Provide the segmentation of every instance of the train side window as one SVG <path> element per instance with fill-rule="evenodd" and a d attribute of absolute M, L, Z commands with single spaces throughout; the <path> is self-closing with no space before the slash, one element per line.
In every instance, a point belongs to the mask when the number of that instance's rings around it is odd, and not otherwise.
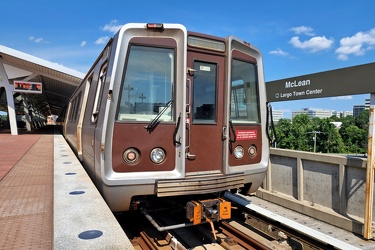
<path fill-rule="evenodd" d="M 72 115 L 74 107 L 74 100 L 70 101 L 67 114 L 68 114 L 68 115 L 67 119 L 69 123 L 70 122 L 72 121 Z"/>
<path fill-rule="evenodd" d="M 107 70 L 107 64 L 104 64 L 101 69 L 99 75 L 96 92 L 95 98 L 91 120 L 92 123 L 96 123 L 98 118 L 99 110 L 103 94 L 103 89 L 105 81 Z"/>
<path fill-rule="evenodd" d="M 232 61 L 232 71 L 230 113 L 231 120 L 238 123 L 260 123 L 259 112 L 259 103 L 257 81 L 257 69 L 255 64 L 234 59 Z"/>
<path fill-rule="evenodd" d="M 173 121 L 174 117 L 173 112 L 174 107 L 173 99 L 175 60 L 175 49 L 144 46 L 132 45 L 130 48 L 125 70 L 125 74 L 121 91 L 117 116 L 117 120 L 123 121 L 150 122 L 165 108 L 167 108 L 158 121 L 165 122 Z"/>
<path fill-rule="evenodd" d="M 70 105 L 70 109 L 68 121 L 71 122 L 75 122 L 75 121 L 80 110 L 79 111 L 81 96 L 81 92 L 79 92 L 79 94 L 75 96 L 75 97 L 72 101 Z"/>
<path fill-rule="evenodd" d="M 83 94 L 82 105 L 80 105 L 81 107 L 80 114 L 78 116 L 80 120 L 79 122 L 82 123 L 86 112 L 87 103 L 88 103 L 87 101 L 89 97 L 88 97 L 90 92 L 90 88 L 93 80 L 93 72 L 91 72 L 90 75 L 86 81 L 85 88 Z M 81 114 L 81 113 L 83 113 L 82 117 Z"/>
<path fill-rule="evenodd" d="M 76 120 L 80 113 L 81 109 L 80 110 L 81 104 L 81 96 L 82 92 L 79 92 L 79 93 L 76 98 L 76 102 L 73 116 L 73 121 L 77 121 Z"/>

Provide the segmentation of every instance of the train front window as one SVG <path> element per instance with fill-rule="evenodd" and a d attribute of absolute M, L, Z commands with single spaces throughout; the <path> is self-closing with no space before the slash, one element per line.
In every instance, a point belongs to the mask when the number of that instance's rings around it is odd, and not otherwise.
<path fill-rule="evenodd" d="M 259 115 L 259 104 L 257 82 L 257 70 L 256 65 L 251 63 L 233 59 L 232 63 L 231 96 L 230 115 L 232 121 L 238 123 L 259 123 L 260 120 Z"/>
<path fill-rule="evenodd" d="M 173 99 L 174 65 L 174 49 L 139 46 L 133 45 L 130 49 L 126 67 L 124 71 L 125 75 L 123 82 L 119 109 L 117 119 L 124 121 L 147 122 L 152 121 L 165 107 L 169 106 L 159 119 L 159 121 L 164 122 L 173 121 L 173 111 L 174 103 L 170 104 Z"/>

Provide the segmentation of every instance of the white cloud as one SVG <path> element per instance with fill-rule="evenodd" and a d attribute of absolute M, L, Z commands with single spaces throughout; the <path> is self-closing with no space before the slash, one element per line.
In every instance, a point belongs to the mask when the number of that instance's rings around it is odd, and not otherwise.
<path fill-rule="evenodd" d="M 105 25 L 102 29 L 103 31 L 107 31 L 113 33 L 113 34 L 117 33 L 119 29 L 123 26 L 122 24 L 118 24 L 118 22 L 117 20 L 113 20 L 109 22 L 111 23 Z M 103 36 L 99 38 L 95 41 L 95 44 L 105 44 L 110 39 L 109 36 Z"/>
<path fill-rule="evenodd" d="M 120 24 L 119 25 L 117 20 L 112 20 L 110 23 L 105 25 L 102 30 L 104 31 L 108 31 L 113 33 L 114 35 L 123 25 Z"/>
<path fill-rule="evenodd" d="M 86 41 L 82 41 L 80 46 L 83 47 L 85 47 L 87 43 Z"/>
<path fill-rule="evenodd" d="M 328 39 L 324 36 L 320 36 L 312 37 L 311 39 L 301 42 L 298 36 L 294 36 L 296 37 L 292 37 L 290 41 L 289 41 L 294 47 L 307 50 L 311 52 L 317 52 L 328 49 L 331 47 L 334 41 L 333 39 Z"/>
<path fill-rule="evenodd" d="M 339 96 L 337 97 L 332 97 L 329 99 L 334 100 L 351 100 L 354 98 L 351 96 Z"/>
<path fill-rule="evenodd" d="M 41 38 L 35 38 L 34 36 L 30 36 L 29 39 L 31 41 L 37 43 L 50 43 L 46 41 L 44 41 L 44 38 L 39 37 Z"/>
<path fill-rule="evenodd" d="M 277 50 L 273 50 L 268 53 L 270 54 L 283 56 L 287 56 L 288 54 L 288 53 L 284 51 L 279 48 L 275 49 Z"/>
<path fill-rule="evenodd" d="M 340 41 L 340 46 L 337 50 L 336 48 L 336 53 L 338 54 L 337 58 L 340 60 L 347 60 L 350 55 L 360 56 L 365 55 L 366 51 L 374 49 L 373 45 L 375 45 L 375 28 L 372 29 L 366 32 L 359 32 L 354 35 L 355 36 L 342 38 Z"/>
<path fill-rule="evenodd" d="M 109 37 L 108 36 L 105 36 L 101 37 L 95 41 L 95 44 L 105 44 L 109 39 Z"/>
<path fill-rule="evenodd" d="M 294 27 L 290 29 L 296 34 L 304 34 L 310 36 L 314 36 L 315 34 L 313 32 L 313 28 L 304 26 L 300 26 L 298 27 Z"/>

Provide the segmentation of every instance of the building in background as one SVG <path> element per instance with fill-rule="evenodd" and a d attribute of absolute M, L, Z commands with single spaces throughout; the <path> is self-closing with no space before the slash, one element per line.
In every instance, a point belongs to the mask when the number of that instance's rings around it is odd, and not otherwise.
<path fill-rule="evenodd" d="M 353 108 L 353 117 L 355 117 L 359 115 L 363 110 L 371 108 L 370 107 L 370 99 L 365 99 L 365 104 L 363 105 L 354 105 Z"/>
<path fill-rule="evenodd" d="M 276 123 L 281 119 L 285 118 L 283 116 L 283 111 L 281 110 L 272 110 L 272 114 L 273 122 Z"/>
<path fill-rule="evenodd" d="M 300 114 L 307 114 L 309 117 L 311 119 L 315 117 L 322 118 L 320 119 L 329 118 L 335 116 L 339 118 L 344 117 L 351 115 L 353 115 L 353 112 L 351 111 L 339 111 L 324 109 L 306 108 L 301 109 L 303 110 L 293 111 L 292 114 L 292 118 Z"/>
<path fill-rule="evenodd" d="M 341 117 L 352 116 L 353 116 L 353 111 L 345 111 L 341 112 Z"/>
<path fill-rule="evenodd" d="M 293 119 L 296 115 L 303 114 L 307 114 L 309 117 L 311 119 L 315 117 L 322 118 L 322 119 L 326 118 L 330 118 L 332 115 L 336 115 L 332 110 L 322 109 L 304 108 L 304 109 L 297 111 L 293 111 L 292 113 L 292 117 Z"/>

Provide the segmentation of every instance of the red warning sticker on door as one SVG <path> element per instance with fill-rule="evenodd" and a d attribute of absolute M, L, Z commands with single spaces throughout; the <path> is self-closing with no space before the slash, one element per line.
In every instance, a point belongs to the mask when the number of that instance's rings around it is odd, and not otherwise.
<path fill-rule="evenodd" d="M 257 139 L 257 131 L 255 130 L 237 130 L 236 133 L 236 139 L 239 140 L 244 140 Z"/>

